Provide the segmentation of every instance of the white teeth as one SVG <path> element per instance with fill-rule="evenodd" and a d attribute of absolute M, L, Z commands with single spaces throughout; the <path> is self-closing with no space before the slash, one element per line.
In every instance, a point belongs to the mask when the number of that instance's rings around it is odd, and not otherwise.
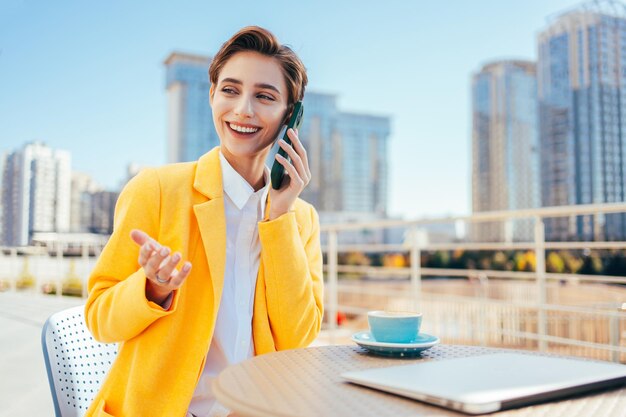
<path fill-rule="evenodd" d="M 234 130 L 238 132 L 245 133 L 253 133 L 259 130 L 258 128 L 252 128 L 240 126 L 230 123 L 229 122 L 229 126 Z"/>

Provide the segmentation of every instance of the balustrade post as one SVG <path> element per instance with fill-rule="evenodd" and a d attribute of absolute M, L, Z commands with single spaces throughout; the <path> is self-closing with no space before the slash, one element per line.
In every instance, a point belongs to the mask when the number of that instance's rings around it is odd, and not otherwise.
<path fill-rule="evenodd" d="M 480 345 L 484 347 L 488 345 L 488 310 L 487 312 L 488 304 L 488 276 L 482 272 L 478 274 L 478 279 L 480 287 L 480 295 L 479 318 L 479 325 L 477 326 L 479 329 Z"/>
<path fill-rule="evenodd" d="M 11 284 L 11 288 L 15 293 L 17 290 L 17 284 L 19 277 L 19 267 L 18 262 L 17 247 L 11 247 L 9 256 L 11 260 L 11 273 L 12 277 Z"/>
<path fill-rule="evenodd" d="M 536 275 L 537 292 L 538 298 L 537 302 L 538 338 L 538 347 L 540 351 L 547 351 L 547 342 L 545 338 L 547 334 L 547 313 L 546 309 L 547 299 L 546 271 L 545 256 L 545 226 L 542 217 L 535 217 L 535 225 L 534 229 L 535 241 Z"/>
<path fill-rule="evenodd" d="M 338 276 L 337 267 L 338 263 L 337 230 L 331 229 L 328 233 L 328 251 L 327 255 L 328 261 L 328 292 L 329 298 L 327 306 L 327 312 L 329 319 L 329 340 L 330 344 L 335 344 L 337 324 L 338 302 Z"/>
<path fill-rule="evenodd" d="M 88 295 L 88 281 L 90 272 L 89 269 L 89 247 L 90 249 L 89 243 L 83 242 L 81 244 L 82 272 L 81 275 L 81 281 L 82 285 L 81 288 L 82 298 L 86 299 Z"/>
<path fill-rule="evenodd" d="M 56 283 L 57 292 L 56 293 L 57 297 L 62 297 L 63 289 L 63 249 L 63 243 L 59 240 L 56 245 L 57 249 L 56 250 L 57 276 Z"/>
<path fill-rule="evenodd" d="M 616 348 L 611 351 L 611 359 L 613 362 L 620 363 L 620 354 L 619 350 L 620 344 L 620 321 L 618 315 L 613 315 L 609 317 L 609 342 L 611 347 Z"/>
<path fill-rule="evenodd" d="M 421 312 L 422 305 L 421 304 L 421 281 L 422 277 L 421 268 L 421 250 L 418 235 L 418 230 L 416 226 L 413 226 L 410 230 L 411 235 L 410 260 L 410 278 L 413 306 L 416 312 Z"/>

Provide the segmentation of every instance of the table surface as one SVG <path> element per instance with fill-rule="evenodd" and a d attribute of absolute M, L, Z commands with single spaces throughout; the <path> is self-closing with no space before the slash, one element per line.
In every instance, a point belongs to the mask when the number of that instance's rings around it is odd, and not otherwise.
<path fill-rule="evenodd" d="M 505 351 L 504 349 L 487 348 L 471 346 L 439 345 L 422 353 L 421 358 L 389 358 L 374 356 L 358 346 L 344 345 L 318 347 L 277 352 L 259 356 L 229 367 L 220 374 L 213 385 L 214 394 L 219 401 L 242 417 L 251 416 L 343 416 L 462 416 L 466 415 L 420 402 L 348 383 L 339 376 L 343 372 L 413 363 L 426 360 L 474 356 Z M 581 416 L 606 417 L 626 417 L 626 387 L 588 395 L 489 414 L 500 417 L 522 416 L 535 417 Z M 520 353 L 540 354 L 536 352 L 515 351 Z"/>

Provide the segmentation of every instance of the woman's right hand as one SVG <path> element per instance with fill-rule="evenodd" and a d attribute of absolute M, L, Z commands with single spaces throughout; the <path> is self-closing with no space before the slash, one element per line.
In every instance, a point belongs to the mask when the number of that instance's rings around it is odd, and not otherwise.
<path fill-rule="evenodd" d="M 147 278 L 146 285 L 146 298 L 160 305 L 164 302 L 173 291 L 181 287 L 191 270 L 192 265 L 187 260 L 183 265 L 180 272 L 176 267 L 182 258 L 180 253 L 171 254 L 171 249 L 160 244 L 143 231 L 136 229 L 131 231 L 131 238 L 140 248 L 138 262 L 143 268 Z"/>

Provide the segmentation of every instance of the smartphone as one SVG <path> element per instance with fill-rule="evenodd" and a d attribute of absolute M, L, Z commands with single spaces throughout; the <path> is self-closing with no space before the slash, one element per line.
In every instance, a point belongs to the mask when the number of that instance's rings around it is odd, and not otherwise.
<path fill-rule="evenodd" d="M 288 136 L 287 132 L 291 128 L 295 130 L 299 128 L 302 122 L 303 116 L 303 105 L 301 101 L 297 101 L 294 106 L 294 109 L 284 134 L 283 139 L 292 147 L 292 143 Z M 273 188 L 277 190 L 281 188 L 285 173 L 284 167 L 279 162 L 275 160 L 271 170 L 271 183 Z M 287 153 L 281 148 L 279 148 L 278 153 L 290 162 L 291 161 Z"/>

